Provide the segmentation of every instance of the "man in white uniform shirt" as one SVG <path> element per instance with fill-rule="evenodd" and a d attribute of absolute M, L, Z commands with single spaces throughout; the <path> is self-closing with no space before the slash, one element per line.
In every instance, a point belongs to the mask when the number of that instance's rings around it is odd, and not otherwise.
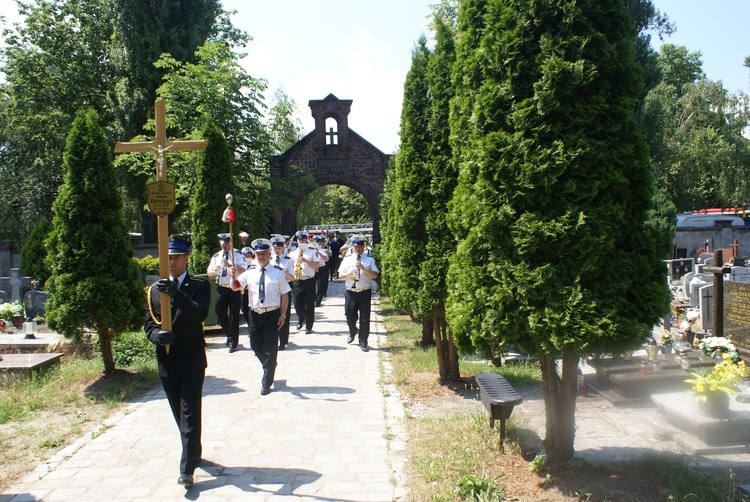
<path fill-rule="evenodd" d="M 314 322 L 316 287 L 315 275 L 321 264 L 321 260 L 316 249 L 308 247 L 308 233 L 304 231 L 298 231 L 296 234 L 298 246 L 290 255 L 294 272 L 293 295 L 295 311 L 298 317 L 298 330 L 305 326 L 306 333 L 311 334 Z"/>
<path fill-rule="evenodd" d="M 226 337 L 226 344 L 229 348 L 229 352 L 236 352 L 239 339 L 240 309 L 242 302 L 242 292 L 232 290 L 232 284 L 235 278 L 246 270 L 247 264 L 243 255 L 236 249 L 232 249 L 231 236 L 227 233 L 218 234 L 221 248 L 212 258 L 207 269 L 208 278 L 215 279 L 217 286 L 215 309 L 220 325 Z"/>
<path fill-rule="evenodd" d="M 346 290 L 345 295 L 345 313 L 350 333 L 346 343 L 352 343 L 357 335 L 360 348 L 365 352 L 369 352 L 368 342 L 370 327 L 372 281 L 378 277 L 379 271 L 374 259 L 370 256 L 364 253 L 367 240 L 364 235 L 356 235 L 351 238 L 352 252 L 344 257 L 339 268 L 339 277 L 345 279 Z M 356 326 L 359 319 L 359 327 Z"/>
<path fill-rule="evenodd" d="M 238 277 L 240 289 L 247 288 L 248 302 L 252 318 L 252 329 L 250 337 L 251 347 L 262 366 L 263 372 L 260 395 L 268 395 L 271 391 L 271 386 L 274 382 L 278 351 L 278 332 L 283 326 L 285 322 L 290 288 L 282 270 L 270 264 L 271 250 L 271 242 L 267 239 L 256 239 L 250 244 L 255 252 L 255 263 L 245 272 Z"/>

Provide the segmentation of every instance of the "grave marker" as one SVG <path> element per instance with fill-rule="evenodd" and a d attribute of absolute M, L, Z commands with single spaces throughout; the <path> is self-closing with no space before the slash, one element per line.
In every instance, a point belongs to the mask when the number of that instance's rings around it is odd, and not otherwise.
<path fill-rule="evenodd" d="M 733 282 L 729 281 L 725 283 L 725 300 L 724 307 L 725 325 L 724 332 L 725 336 L 731 336 L 733 343 L 738 347 L 750 352 L 750 284 L 741 282 Z"/>
<path fill-rule="evenodd" d="M 24 298 L 23 303 L 27 318 L 32 320 L 39 316 L 44 317 L 45 315 L 45 305 L 50 296 L 50 294 L 44 291 L 36 290 L 32 290 L 27 292 Z"/>
<path fill-rule="evenodd" d="M 704 332 L 712 327 L 713 317 L 712 313 L 713 307 L 713 285 L 707 285 L 699 288 L 699 302 L 700 310 L 701 328 Z"/>

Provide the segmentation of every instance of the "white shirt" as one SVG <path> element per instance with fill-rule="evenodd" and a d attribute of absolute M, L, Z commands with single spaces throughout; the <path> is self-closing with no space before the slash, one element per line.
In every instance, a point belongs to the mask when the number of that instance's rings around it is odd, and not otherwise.
<path fill-rule="evenodd" d="M 299 258 L 300 251 L 302 252 L 304 257 L 310 261 L 315 262 L 322 265 L 322 262 L 316 249 L 308 247 L 303 251 L 299 248 L 292 252 L 290 256 L 292 259 L 292 269 L 293 271 Z M 310 277 L 314 276 L 316 272 L 314 268 L 306 263 L 302 261 L 301 275 L 305 277 Z"/>
<path fill-rule="evenodd" d="M 348 276 L 356 267 L 357 255 L 353 253 L 344 257 L 339 268 L 339 275 L 347 275 L 346 282 L 346 289 L 367 289 L 372 287 L 372 278 L 363 273 L 360 273 L 360 277 L 355 281 L 353 277 Z M 372 272 L 380 273 L 373 257 L 363 254 L 359 256 L 364 268 Z"/>
<path fill-rule="evenodd" d="M 269 262 L 265 268 L 264 284 L 265 288 L 265 299 L 262 305 L 258 297 L 259 289 L 259 283 L 262 268 L 256 263 L 238 277 L 241 289 L 247 288 L 248 292 L 248 305 L 252 308 L 261 308 L 275 306 L 281 306 L 281 296 L 291 291 L 291 289 L 282 271 L 274 266 Z"/>
<path fill-rule="evenodd" d="M 224 268 L 223 261 L 226 252 L 227 260 L 231 265 L 232 261 L 231 255 L 228 251 L 221 250 L 212 256 L 211 260 L 207 269 L 207 274 L 211 277 L 215 277 L 217 286 L 229 287 L 232 281 L 231 272 L 227 266 L 226 275 L 221 275 Z M 237 249 L 233 249 L 234 257 L 234 264 L 236 267 L 246 269 L 248 265 L 244 257 Z"/>
<path fill-rule="evenodd" d="M 270 259 L 269 265 L 279 268 L 285 273 L 293 276 L 294 272 L 294 268 L 293 261 L 290 257 L 284 254 L 280 255 L 273 254 Z M 275 263 L 278 255 L 279 260 L 279 264 Z"/>

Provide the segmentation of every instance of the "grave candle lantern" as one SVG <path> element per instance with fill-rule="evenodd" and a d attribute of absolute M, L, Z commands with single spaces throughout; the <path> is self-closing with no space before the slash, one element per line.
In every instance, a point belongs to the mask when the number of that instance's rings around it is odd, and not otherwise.
<path fill-rule="evenodd" d="M 36 323 L 31 319 L 27 319 L 27 321 L 23 323 L 25 335 L 24 339 L 35 339 L 36 327 Z"/>

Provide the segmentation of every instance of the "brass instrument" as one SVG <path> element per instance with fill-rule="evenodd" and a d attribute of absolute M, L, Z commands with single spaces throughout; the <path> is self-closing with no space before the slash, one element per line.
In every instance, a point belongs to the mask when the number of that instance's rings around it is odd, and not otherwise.
<path fill-rule="evenodd" d="M 297 249 L 297 256 L 295 260 L 294 275 L 294 280 L 298 281 L 301 280 L 302 264 L 302 256 L 304 251 L 301 249 Z"/>

